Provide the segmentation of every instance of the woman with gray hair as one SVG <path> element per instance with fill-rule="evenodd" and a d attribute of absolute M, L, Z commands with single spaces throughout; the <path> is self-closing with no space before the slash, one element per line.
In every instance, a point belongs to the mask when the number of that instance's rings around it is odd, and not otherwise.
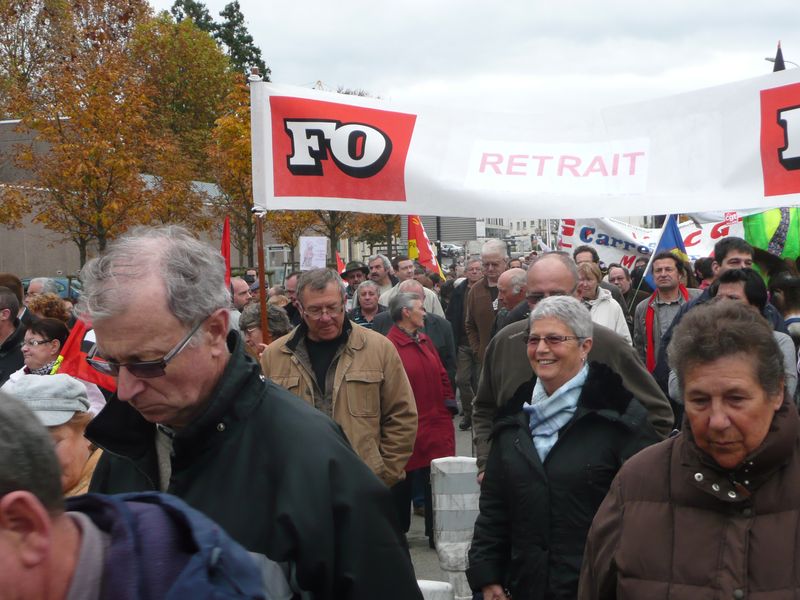
<path fill-rule="evenodd" d="M 261 326 L 261 309 L 259 301 L 254 301 L 247 304 L 243 309 L 239 319 L 239 328 L 244 339 L 247 352 L 258 360 L 267 346 L 263 341 L 263 334 Z M 268 325 L 272 341 L 291 331 L 292 327 L 287 314 L 283 308 L 273 305 L 268 305 Z"/>
<path fill-rule="evenodd" d="M 418 428 L 412 454 L 405 468 L 406 479 L 395 485 L 392 489 L 401 525 L 405 532 L 409 530 L 413 482 L 416 478 L 422 481 L 424 488 L 425 512 L 425 532 L 429 539 L 429 545 L 433 548 L 432 495 L 430 481 L 430 464 L 433 459 L 455 455 L 455 436 L 451 412 L 448 408 L 448 400 L 454 412 L 456 407 L 449 378 L 434 344 L 428 336 L 423 333 L 425 309 L 418 295 L 399 291 L 390 301 L 389 311 L 394 323 L 387 336 L 397 349 L 413 391 L 418 415 Z"/>
<path fill-rule="evenodd" d="M 584 544 L 593 517 L 623 462 L 642 448 L 660 440 L 648 422 L 646 410 L 622 384 L 621 378 L 606 365 L 585 361 L 592 345 L 592 322 L 590 314 L 577 299 L 565 296 L 554 296 L 541 300 L 529 316 L 528 357 L 536 376 L 522 386 L 496 418 L 492 434 L 493 440 L 481 489 L 480 510 L 469 555 L 468 581 L 475 592 L 482 592 L 485 600 L 572 599 L 576 597 Z"/>

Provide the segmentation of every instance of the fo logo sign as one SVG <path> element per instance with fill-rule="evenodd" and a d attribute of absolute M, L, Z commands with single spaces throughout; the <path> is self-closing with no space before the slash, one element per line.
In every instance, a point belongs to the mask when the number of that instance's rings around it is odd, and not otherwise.
<path fill-rule="evenodd" d="M 413 115 L 321 101 L 274 96 L 269 99 L 271 112 L 274 189 L 275 196 L 300 196 L 405 201 L 405 164 L 416 117 Z"/>
<path fill-rule="evenodd" d="M 765 196 L 773 196 L 800 193 L 800 83 L 761 91 L 761 154 Z"/>

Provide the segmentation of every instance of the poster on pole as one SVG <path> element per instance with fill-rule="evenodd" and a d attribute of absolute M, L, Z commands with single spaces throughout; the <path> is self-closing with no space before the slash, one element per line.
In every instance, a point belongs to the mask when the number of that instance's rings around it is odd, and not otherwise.
<path fill-rule="evenodd" d="M 327 265 L 327 247 L 328 239 L 324 237 L 314 236 L 302 236 L 299 238 L 300 256 L 300 270 L 305 271 L 318 268 L 325 268 Z"/>
<path fill-rule="evenodd" d="M 254 200 L 257 207 L 271 209 L 325 209 L 374 213 L 482 217 L 587 218 L 728 211 L 800 205 L 800 69 L 791 69 L 748 80 L 636 104 L 580 112 L 516 115 L 415 105 L 255 81 L 251 82 L 251 120 Z"/>

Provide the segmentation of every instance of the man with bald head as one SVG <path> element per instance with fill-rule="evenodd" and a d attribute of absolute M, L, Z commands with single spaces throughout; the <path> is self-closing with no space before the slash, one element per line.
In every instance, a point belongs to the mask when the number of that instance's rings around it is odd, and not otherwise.
<path fill-rule="evenodd" d="M 426 312 L 423 331 L 431 340 L 436 348 L 447 372 L 452 385 L 455 390 L 455 381 L 457 362 L 454 338 L 451 324 L 445 318 L 433 313 Z M 372 330 L 386 336 L 393 325 L 390 313 L 386 311 L 375 315 L 372 322 Z M 409 293 L 414 295 L 420 300 L 424 302 L 424 286 L 414 279 L 410 279 L 399 283 L 397 287 L 398 292 Z"/>
<path fill-rule="evenodd" d="M 521 268 L 511 268 L 500 275 L 497 284 L 499 309 L 492 330 L 492 337 L 506 325 L 516 320 L 511 315 L 512 311 L 517 308 L 524 314 L 528 310 L 526 297 L 527 293 L 527 274 L 525 270 Z"/>
<path fill-rule="evenodd" d="M 505 326 L 492 340 L 487 348 L 477 393 L 473 405 L 473 428 L 479 472 L 484 471 L 490 447 L 489 436 L 494 418 L 499 411 L 514 410 L 506 405 L 521 385 L 528 382 L 534 375 L 526 354 L 528 327 L 526 319 Z M 605 363 L 621 376 L 623 385 L 647 408 L 650 422 L 661 435 L 666 436 L 672 430 L 673 414 L 666 397 L 638 358 L 634 349 L 622 338 L 608 328 L 593 323 L 593 345 L 589 354 L 589 360 Z M 577 297 L 578 273 L 576 265 L 568 254 L 561 252 L 552 252 L 539 256 L 527 270 L 527 301 L 531 308 L 544 298 L 559 295 L 572 295 Z"/>

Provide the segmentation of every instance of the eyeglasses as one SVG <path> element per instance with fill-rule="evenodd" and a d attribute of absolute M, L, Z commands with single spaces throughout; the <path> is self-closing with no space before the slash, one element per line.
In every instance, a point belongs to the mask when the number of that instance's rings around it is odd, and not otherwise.
<path fill-rule="evenodd" d="M 541 341 L 544 341 L 549 347 L 556 346 L 571 340 L 581 340 L 586 339 L 576 336 L 572 336 L 550 335 L 544 336 L 532 335 L 528 337 L 528 344 L 534 346 L 538 346 Z"/>
<path fill-rule="evenodd" d="M 536 304 L 545 298 L 559 296 L 564 296 L 569 295 L 565 292 L 557 291 L 556 292 L 542 293 L 531 293 L 526 295 L 526 299 L 528 303 L 532 305 Z"/>
<path fill-rule="evenodd" d="M 86 357 L 87 362 L 95 369 L 103 374 L 116 377 L 119 373 L 121 367 L 125 367 L 131 375 L 140 378 L 156 378 L 164 375 L 167 364 L 186 348 L 194 334 L 199 330 L 205 319 L 196 324 L 192 329 L 176 346 L 160 359 L 156 360 L 124 363 L 108 360 L 96 356 L 97 350 L 96 343 Z"/>
<path fill-rule="evenodd" d="M 20 343 L 20 347 L 24 347 L 28 346 L 33 347 L 37 347 L 37 346 L 52 342 L 52 340 L 25 340 Z"/>
<path fill-rule="evenodd" d="M 311 307 L 307 309 L 303 308 L 303 314 L 311 319 L 315 320 L 320 319 L 323 315 L 327 315 L 331 317 L 335 316 L 343 310 L 343 304 L 339 304 L 334 306 L 320 307 Z"/>

